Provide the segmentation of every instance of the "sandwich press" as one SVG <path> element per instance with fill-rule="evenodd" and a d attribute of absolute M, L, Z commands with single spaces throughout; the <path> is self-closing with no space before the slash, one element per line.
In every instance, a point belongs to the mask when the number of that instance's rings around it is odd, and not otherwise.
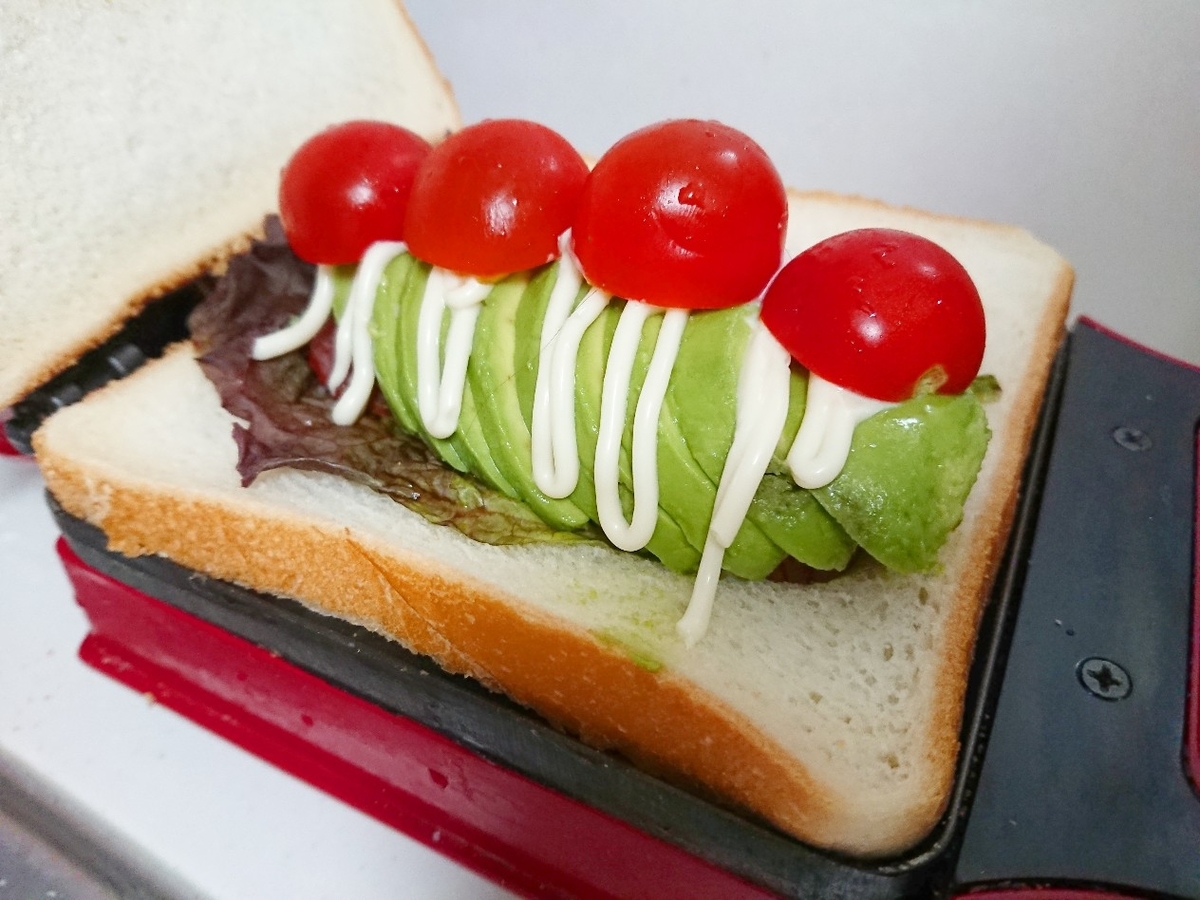
<path fill-rule="evenodd" d="M 939 898 L 1075 900 L 1108 897 L 1200 898 L 1200 594 L 1197 583 L 1200 371 L 1139 346 L 1084 318 L 1063 339 L 1026 470 L 1012 535 L 980 633 L 967 698 L 956 781 L 944 819 L 923 843 L 894 859 L 856 861 L 804 845 L 766 825 L 674 787 L 555 731 L 533 714 L 361 628 L 311 612 L 292 602 L 217 582 L 158 558 L 127 558 L 108 551 L 101 532 L 57 509 L 60 556 L 91 626 L 79 653 L 86 663 L 273 763 L 519 893 L 541 897 L 733 897 Z M 12 443 L 27 452 L 31 433 L 48 412 L 135 365 L 170 340 L 195 296 L 183 293 L 162 304 L 163 323 L 99 348 L 76 368 L 15 407 L 5 429 Z"/>

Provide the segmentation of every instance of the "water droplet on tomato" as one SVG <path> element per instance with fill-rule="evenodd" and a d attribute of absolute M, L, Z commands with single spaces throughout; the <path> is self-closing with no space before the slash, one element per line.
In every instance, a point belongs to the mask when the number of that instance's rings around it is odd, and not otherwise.
<path fill-rule="evenodd" d="M 703 188 L 692 181 L 680 187 L 677 195 L 677 199 L 680 204 L 690 206 L 704 206 Z"/>
<path fill-rule="evenodd" d="M 897 265 L 897 261 L 892 255 L 898 248 L 898 244 L 889 242 L 889 243 L 882 244 L 872 251 L 872 255 L 880 265 L 886 268 L 893 268 Z"/>

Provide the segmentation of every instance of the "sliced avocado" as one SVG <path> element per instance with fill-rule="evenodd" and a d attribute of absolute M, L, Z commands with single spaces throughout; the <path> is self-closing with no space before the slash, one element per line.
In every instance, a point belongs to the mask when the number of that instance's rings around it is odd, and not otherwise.
<path fill-rule="evenodd" d="M 403 351 L 398 332 L 401 306 L 407 302 L 405 298 L 411 291 L 407 274 L 411 267 L 398 265 L 386 267 L 378 289 L 372 314 L 371 331 L 377 382 L 394 415 L 403 428 L 411 433 L 419 433 L 418 423 L 408 404 L 400 383 L 400 357 Z M 336 281 L 335 308 L 341 310 L 346 299 L 340 296 L 341 284 Z M 454 466 L 464 471 L 462 466 Z"/>
<path fill-rule="evenodd" d="M 417 333 L 421 302 L 430 267 L 406 255 L 412 262 L 407 280 L 413 283 L 407 288 L 396 326 L 398 346 L 402 348 L 398 360 L 403 398 L 418 426 L 416 430 L 444 460 L 443 452 L 449 451 L 464 463 L 463 471 L 470 471 L 485 482 L 511 497 L 519 499 L 517 492 L 495 465 L 478 425 L 478 419 L 470 391 L 465 389 L 457 430 L 447 439 L 433 439 L 425 429 L 420 418 L 417 395 L 417 370 L 416 353 Z M 444 340 L 450 317 L 447 313 L 443 318 L 442 335 Z"/>
<path fill-rule="evenodd" d="M 460 471 L 470 471 L 470 464 L 449 441 L 432 438 L 425 429 L 417 407 L 417 368 L 415 354 L 415 336 L 407 331 L 406 326 L 411 318 L 415 330 L 415 319 L 419 311 L 429 267 L 407 254 L 400 254 L 385 267 L 373 311 L 372 326 L 377 379 L 398 420 L 418 435 L 448 464 Z"/>
<path fill-rule="evenodd" d="M 403 255 L 384 268 L 376 294 L 370 325 L 376 380 L 394 416 L 404 429 L 415 434 L 424 434 L 415 410 L 415 397 L 411 403 L 402 378 L 402 361 L 405 351 L 399 329 L 402 309 L 413 304 L 419 304 L 425 279 L 411 277 L 415 268 L 400 261 L 409 258 Z M 336 315 L 340 317 L 345 307 L 355 271 L 354 266 L 340 266 L 334 270 L 335 291 L 333 305 Z M 442 457 L 447 464 L 463 472 L 468 471 L 468 463 L 455 452 Z"/>
<path fill-rule="evenodd" d="M 594 461 L 598 438 L 602 384 L 604 365 L 616 326 L 618 316 L 611 306 L 604 310 L 584 333 L 578 349 L 576 372 L 575 410 L 577 443 L 580 465 L 580 474 L 577 485 L 570 498 L 575 504 L 585 511 L 594 522 L 599 522 L 594 483 Z"/>
<path fill-rule="evenodd" d="M 675 420 L 664 402 L 658 425 L 657 467 L 659 480 L 659 506 L 679 527 L 693 547 L 703 552 L 717 492 L 716 484 L 708 478 L 691 455 Z M 745 523 L 724 555 L 722 567 L 733 574 L 753 580 L 765 578 L 787 555 L 751 523 Z M 622 449 L 622 460 L 632 460 L 632 431 L 636 404 L 646 378 L 664 318 L 656 315 L 646 321 L 631 375 L 631 389 Z M 632 484 L 632 471 L 622 466 L 622 480 L 627 486 Z"/>
<path fill-rule="evenodd" d="M 548 292 L 553 283 L 542 279 L 532 286 L 524 275 L 517 275 L 496 283 L 483 303 L 476 329 L 468 371 L 468 382 L 474 395 L 477 419 L 497 467 L 517 491 L 517 496 L 549 524 L 568 531 L 579 528 L 588 523 L 588 515 L 568 499 L 548 498 L 537 486 L 533 478 L 531 434 L 522 415 L 515 374 L 516 316 L 524 295 L 533 289 Z"/>
<path fill-rule="evenodd" d="M 812 494 L 871 555 L 888 567 L 902 572 L 927 571 L 935 566 L 939 549 L 962 518 L 963 506 L 977 476 L 990 435 L 983 407 L 976 395 L 970 392 L 955 396 L 935 394 L 922 395 L 868 419 L 856 428 L 846 466 L 835 480 Z"/>
<path fill-rule="evenodd" d="M 468 379 L 464 384 L 462 403 L 458 427 L 452 438 L 463 456 L 469 460 L 474 473 L 514 499 L 521 499 L 520 492 L 505 475 L 496 463 L 481 424 L 478 409 L 478 403 L 472 390 Z"/>
<path fill-rule="evenodd" d="M 858 546 L 835 518 L 828 513 L 810 491 L 796 484 L 787 464 L 786 457 L 797 434 L 806 404 L 807 376 L 803 370 L 793 369 L 789 385 L 789 405 L 787 418 L 775 451 L 748 513 L 748 519 L 756 523 L 794 558 L 816 569 L 841 571 L 848 564 Z"/>
<path fill-rule="evenodd" d="M 541 333 L 547 308 L 559 265 L 556 261 L 541 270 L 531 278 L 530 287 L 523 296 L 514 316 L 514 382 L 517 392 L 518 406 L 527 429 L 532 433 L 533 411 L 540 360 Z M 593 521 L 599 521 L 591 475 L 595 439 L 593 435 L 590 451 L 584 452 L 582 443 L 579 448 L 581 469 L 579 486 L 568 498 Z M 607 335 L 593 334 L 591 340 L 599 339 L 606 349 L 612 338 L 611 331 Z M 573 304 L 574 309 L 590 289 L 585 283 L 579 290 Z M 599 323 L 608 321 L 603 314 L 591 328 L 603 327 Z M 598 422 L 599 385 L 595 391 L 597 407 L 596 417 Z M 583 397 L 587 403 L 592 393 L 589 389 Z"/>
<path fill-rule="evenodd" d="M 790 474 L 777 474 L 768 472 L 760 483 L 747 518 L 757 523 L 765 533 L 790 549 L 789 555 L 815 569 L 840 571 L 848 565 L 857 545 L 835 518 L 824 509 L 811 492 L 797 485 Z"/>
<path fill-rule="evenodd" d="M 733 438 L 736 421 L 737 384 L 750 332 L 750 314 L 743 307 L 691 314 L 682 340 L 666 402 L 684 434 L 690 452 L 700 467 L 715 484 L 719 482 Z"/>
<path fill-rule="evenodd" d="M 382 276 L 373 307 L 370 328 L 377 381 L 395 417 L 408 432 L 416 432 L 416 425 L 397 392 L 395 376 L 396 371 L 395 320 L 403 292 L 403 284 L 393 279 L 389 282 L 386 269 Z M 331 277 L 334 288 L 332 307 L 335 318 L 340 321 L 345 308 L 357 269 L 356 265 L 342 265 L 331 268 Z"/>
<path fill-rule="evenodd" d="M 331 266 L 330 272 L 334 290 L 332 302 L 332 308 L 335 318 L 339 319 L 347 303 L 354 276 L 357 270 L 357 265 L 347 265 Z"/>
<path fill-rule="evenodd" d="M 555 262 L 536 272 L 531 279 L 530 286 L 518 307 L 514 323 L 515 329 L 514 366 L 518 399 L 522 416 L 527 428 L 532 429 L 532 416 L 540 358 L 541 333 L 546 311 L 557 275 L 559 263 Z M 589 288 L 583 283 L 572 305 L 577 305 Z"/>
<path fill-rule="evenodd" d="M 755 313 L 752 308 L 739 307 L 691 315 L 667 397 L 667 406 L 693 458 L 715 486 L 719 484 L 735 430 L 737 387 Z M 808 492 L 794 484 L 780 460 L 779 448 L 771 470 L 780 473 L 780 480 L 772 482 L 767 474 L 751 505 L 735 546 L 752 527 L 790 556 L 817 569 L 844 569 L 855 549 L 854 541 Z M 789 416 L 779 445 L 784 456 L 799 426 L 805 394 L 804 378 L 794 374 L 790 388 Z"/>
<path fill-rule="evenodd" d="M 576 375 L 576 425 L 581 467 L 579 483 L 571 499 L 598 522 L 593 468 L 598 438 L 603 377 L 605 365 L 621 309 L 619 301 L 609 305 L 585 332 L 579 348 Z M 672 570 L 685 573 L 694 572 L 699 564 L 700 551 L 691 545 L 678 525 L 660 507 L 657 525 L 646 550 Z M 622 507 L 626 517 L 632 511 L 632 499 L 626 490 L 622 490 Z M 621 463 L 622 472 L 629 473 L 629 460 L 623 449 Z"/>
<path fill-rule="evenodd" d="M 763 577 L 773 566 L 753 542 L 773 543 L 799 560 L 818 568 L 843 568 L 858 542 L 881 563 L 900 571 L 920 571 L 935 567 L 939 548 L 961 520 L 965 500 L 974 483 L 990 436 L 978 396 L 924 395 L 874 417 L 856 428 L 849 459 L 841 475 L 825 488 L 810 492 L 794 485 L 784 460 L 803 413 L 807 379 L 793 372 L 788 419 L 770 467 L 751 506 L 747 521 L 726 558 L 726 568 L 745 577 Z M 521 471 L 532 485 L 531 468 L 512 469 L 514 459 L 529 467 L 529 433 L 542 318 L 553 282 L 555 266 L 539 271 L 528 286 L 520 278 L 497 290 L 501 302 L 480 318 L 458 431 L 448 440 L 434 440 L 421 425 L 416 396 L 416 326 L 429 267 L 404 254 L 386 267 L 371 322 L 379 384 L 400 424 L 422 436 L 451 467 L 472 472 L 535 509 L 556 527 L 574 529 L 597 517 L 593 472 L 604 367 L 622 306 L 611 304 L 583 337 L 577 370 L 576 411 L 581 467 L 581 482 L 568 501 L 542 500 L 568 514 L 565 521 L 538 508 L 536 496 L 509 480 L 508 471 Z M 737 379 L 750 330 L 746 310 L 728 310 L 691 316 L 660 420 L 660 508 L 656 530 L 647 550 L 672 569 L 691 573 L 697 566 L 715 491 L 733 435 Z M 636 398 L 647 371 L 658 321 L 644 334 L 633 373 L 631 396 Z M 336 315 L 344 309 L 354 270 L 343 266 L 334 273 Z M 623 509 L 631 511 L 628 428 L 620 458 Z M 504 420 L 517 423 L 516 439 L 497 440 L 506 466 L 501 468 L 490 440 Z M 753 539 L 742 563 L 744 535 Z M 627 415 L 631 424 L 635 406 L 632 400 Z"/>

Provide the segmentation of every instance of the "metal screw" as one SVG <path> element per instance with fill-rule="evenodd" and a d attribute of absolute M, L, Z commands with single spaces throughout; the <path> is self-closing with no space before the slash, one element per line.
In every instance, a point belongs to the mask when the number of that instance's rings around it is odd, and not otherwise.
<path fill-rule="evenodd" d="M 1076 670 L 1079 681 L 1088 692 L 1101 699 L 1108 701 L 1120 700 L 1129 696 L 1132 689 L 1132 680 L 1128 672 L 1116 662 L 1100 657 L 1089 657 L 1079 663 Z"/>
<path fill-rule="evenodd" d="M 1150 438 L 1144 431 L 1128 426 L 1119 426 L 1112 431 L 1111 436 L 1118 445 L 1130 451 L 1144 451 L 1150 449 L 1153 443 Z"/>

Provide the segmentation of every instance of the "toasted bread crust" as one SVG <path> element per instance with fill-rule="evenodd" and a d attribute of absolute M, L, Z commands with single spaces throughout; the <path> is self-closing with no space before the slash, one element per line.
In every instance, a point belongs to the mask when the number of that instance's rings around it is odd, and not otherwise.
<path fill-rule="evenodd" d="M 34 441 L 47 483 L 63 509 L 104 529 L 111 550 L 130 556 L 156 553 L 214 577 L 297 599 L 318 611 L 367 626 L 432 659 L 448 671 L 468 675 L 543 714 L 550 722 L 594 746 L 620 752 L 645 769 L 760 817 L 805 840 L 823 845 L 842 832 L 835 801 L 818 779 L 740 714 L 670 672 L 652 672 L 594 636 L 531 613 L 518 599 L 450 574 L 421 567 L 419 560 L 357 540 L 349 530 L 333 531 L 289 517 L 251 508 L 235 509 L 202 496 L 181 497 L 95 471 L 55 452 L 39 432 Z M 885 850 L 898 849 L 928 831 L 941 808 L 938 802 L 932 819 L 913 822 L 914 835 Z"/>

